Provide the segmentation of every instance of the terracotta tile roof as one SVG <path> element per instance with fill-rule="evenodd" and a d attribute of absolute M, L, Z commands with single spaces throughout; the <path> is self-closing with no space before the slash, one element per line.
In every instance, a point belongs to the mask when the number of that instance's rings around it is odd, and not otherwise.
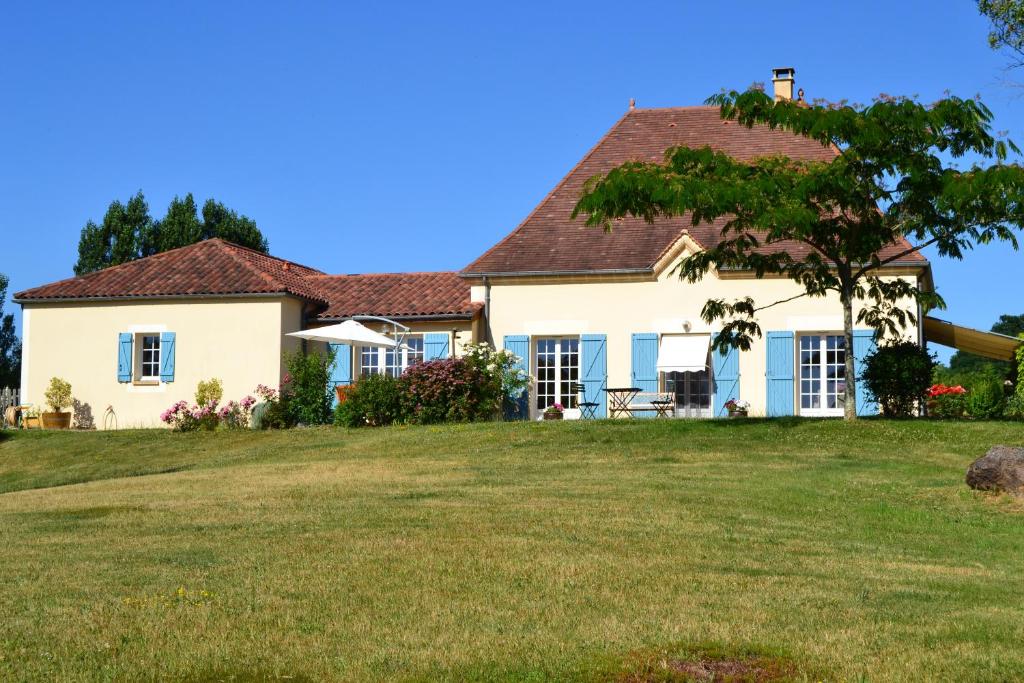
<path fill-rule="evenodd" d="M 290 294 L 326 304 L 326 300 L 310 281 L 311 276 L 323 275 L 320 271 L 254 251 L 219 239 L 212 239 L 84 275 L 15 293 L 15 300 L 79 299 L 104 298 L 252 294 Z"/>
<path fill-rule="evenodd" d="M 219 239 L 213 239 L 81 276 L 19 292 L 14 296 L 18 301 L 175 296 L 258 294 L 280 293 L 293 295 L 321 304 L 320 319 L 359 315 L 422 317 L 463 315 L 471 317 L 481 304 L 470 303 L 470 285 L 455 272 L 377 274 L 369 275 L 326 275 L 321 271 L 254 251 Z"/>
<path fill-rule="evenodd" d="M 749 128 L 720 119 L 718 107 L 693 107 L 631 110 L 609 131 L 514 231 L 463 270 L 463 274 L 509 274 L 649 270 L 676 242 L 684 229 L 702 246 L 717 244 L 722 224 L 693 226 L 688 218 L 659 219 L 650 225 L 639 219 L 625 219 L 616 222 L 612 233 L 584 226 L 582 217 L 573 222 L 570 215 L 587 179 L 630 160 L 662 161 L 666 150 L 672 146 L 709 147 L 741 159 L 772 154 L 784 154 L 799 159 L 828 161 L 836 157 L 835 151 L 816 142 L 787 132 L 760 127 Z M 786 245 L 787 250 L 798 253 L 804 245 Z M 895 245 L 881 254 L 896 253 L 901 247 Z M 907 259 L 925 261 L 916 255 Z"/>
<path fill-rule="evenodd" d="M 354 275 L 325 275 L 310 279 L 324 292 L 330 303 L 327 309 L 319 315 L 319 319 L 333 319 L 361 315 L 377 315 L 391 317 L 471 316 L 483 305 L 470 301 L 470 285 L 455 272 L 428 272 L 420 273 L 358 274 Z"/>

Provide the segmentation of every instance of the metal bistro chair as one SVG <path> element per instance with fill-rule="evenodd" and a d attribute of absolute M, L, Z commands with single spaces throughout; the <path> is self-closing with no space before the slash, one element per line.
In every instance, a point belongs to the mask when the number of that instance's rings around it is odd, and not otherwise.
<path fill-rule="evenodd" d="M 595 402 L 585 401 L 585 385 L 582 383 L 574 383 L 573 390 L 578 396 L 577 404 L 581 411 L 581 419 L 596 419 L 596 411 L 600 404 Z"/>

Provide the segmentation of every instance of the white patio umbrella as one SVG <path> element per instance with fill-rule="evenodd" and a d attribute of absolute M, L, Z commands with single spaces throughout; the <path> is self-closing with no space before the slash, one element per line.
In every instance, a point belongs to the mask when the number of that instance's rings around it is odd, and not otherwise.
<path fill-rule="evenodd" d="M 372 330 L 354 320 L 346 320 L 340 323 L 323 327 L 288 333 L 286 335 L 308 340 L 365 347 L 375 347 L 394 348 L 398 346 L 400 342 Z"/>

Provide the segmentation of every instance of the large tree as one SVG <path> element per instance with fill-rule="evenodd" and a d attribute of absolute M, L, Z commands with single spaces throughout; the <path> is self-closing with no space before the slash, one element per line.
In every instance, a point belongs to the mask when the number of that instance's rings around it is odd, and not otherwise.
<path fill-rule="evenodd" d="M 21 344 L 15 331 L 13 314 L 4 314 L 3 309 L 7 294 L 8 278 L 0 273 L 0 389 L 7 387 L 18 387 L 20 383 L 21 361 Z"/>
<path fill-rule="evenodd" d="M 988 37 L 989 44 L 992 49 L 1008 52 L 1011 60 L 1009 66 L 1013 68 L 1024 66 L 1024 0 L 978 0 L 977 4 L 980 13 L 990 20 L 990 31 Z"/>
<path fill-rule="evenodd" d="M 196 203 L 191 193 L 182 198 L 174 196 L 163 219 L 155 220 L 151 217 L 143 192 L 139 192 L 124 204 L 117 200 L 110 204 L 101 224 L 89 220 L 82 230 L 79 245 L 79 258 L 73 270 L 79 275 L 212 238 L 217 237 L 264 252 L 268 252 L 268 243 L 253 220 L 230 209 L 213 199 L 208 199 L 202 208 L 202 218 L 198 216 Z"/>
<path fill-rule="evenodd" d="M 864 303 L 856 319 L 881 334 L 894 332 L 917 319 L 907 302 L 916 300 L 927 307 L 943 305 L 940 298 L 907 280 L 882 277 L 882 269 L 930 245 L 942 256 L 960 259 L 975 245 L 1001 239 L 1017 247 L 1015 233 L 1024 221 L 1024 168 L 1004 163 L 1008 153 L 1018 148 L 993 136 L 990 111 L 978 101 L 947 97 L 928 106 L 908 98 L 881 97 L 869 106 L 814 104 L 773 99 L 757 88 L 718 94 L 707 101 L 720 108 L 722 118 L 750 127 L 757 125 L 788 131 L 837 147 L 841 152 L 832 162 L 804 161 L 776 155 L 740 161 L 708 148 L 670 148 L 663 163 L 635 160 L 589 180 L 573 214 L 587 214 L 587 224 L 611 230 L 615 219 L 629 215 L 652 221 L 661 216 L 688 216 L 695 224 L 726 218 L 719 242 L 679 262 L 679 277 L 695 283 L 713 269 L 745 269 L 759 278 L 769 275 L 789 277 L 803 288 L 802 296 L 836 295 L 843 315 L 846 348 L 852 351 L 855 302 Z M 756 313 L 781 302 L 764 302 L 748 297 L 733 301 L 707 300 L 701 314 L 708 323 L 722 321 L 714 346 L 750 349 L 752 337 L 761 335 Z M 846 353 L 845 418 L 856 419 L 854 358 Z M 963 170 L 954 163 L 969 155 L 975 160 Z M 797 242 L 799 250 L 786 248 Z"/>

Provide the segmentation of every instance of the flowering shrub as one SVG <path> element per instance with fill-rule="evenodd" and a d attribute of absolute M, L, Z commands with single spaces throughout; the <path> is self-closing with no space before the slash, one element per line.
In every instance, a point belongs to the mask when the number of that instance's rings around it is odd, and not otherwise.
<path fill-rule="evenodd" d="M 335 424 L 349 426 L 381 425 L 399 422 L 426 424 L 445 422 L 464 422 L 494 419 L 500 415 L 504 402 L 518 396 L 529 385 L 530 377 L 518 367 L 520 359 L 508 351 L 496 351 L 487 344 L 471 344 L 463 347 L 463 355 L 457 358 L 435 360 L 414 364 L 398 379 L 374 375 L 364 378 L 344 390 L 342 399 L 335 411 Z"/>
<path fill-rule="evenodd" d="M 463 358 L 471 365 L 479 370 L 482 376 L 488 377 L 488 385 L 486 389 L 489 393 L 488 400 L 493 400 L 496 415 L 507 409 L 507 413 L 514 414 L 520 412 L 519 400 L 530 385 L 532 379 L 520 366 L 522 359 L 512 352 L 505 350 L 496 350 L 487 343 L 468 344 L 463 347 Z"/>
<path fill-rule="evenodd" d="M 252 396 L 246 396 L 240 402 L 231 401 L 218 411 L 218 416 L 223 425 L 232 429 L 247 429 L 250 425 L 252 410 L 257 400 Z"/>
<path fill-rule="evenodd" d="M 960 385 L 952 386 L 941 384 L 934 384 L 926 392 L 929 415 L 939 418 L 958 418 L 963 417 L 966 411 L 966 389 Z"/>
<path fill-rule="evenodd" d="M 189 407 L 186 401 L 179 401 L 173 405 L 162 413 L 160 417 L 161 421 L 172 426 L 175 431 L 194 431 L 198 426 L 192 416 L 192 412 Z"/>
<path fill-rule="evenodd" d="M 747 411 L 750 406 L 749 402 L 731 399 L 724 404 L 724 406 L 727 410 L 733 412 L 738 412 Z"/>

